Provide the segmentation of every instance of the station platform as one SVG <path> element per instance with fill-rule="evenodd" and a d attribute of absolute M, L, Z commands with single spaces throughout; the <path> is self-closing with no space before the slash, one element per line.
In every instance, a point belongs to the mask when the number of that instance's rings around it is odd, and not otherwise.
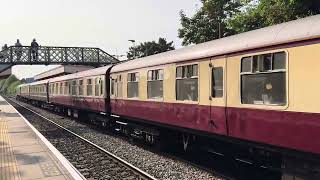
<path fill-rule="evenodd" d="M 0 96 L 0 180 L 32 180 L 36 179 L 53 180 L 62 180 L 85 179 L 71 164 L 71 163 L 64 158 L 62 154 L 31 125 L 21 114 L 16 111 L 14 107 L 9 104 Z"/>

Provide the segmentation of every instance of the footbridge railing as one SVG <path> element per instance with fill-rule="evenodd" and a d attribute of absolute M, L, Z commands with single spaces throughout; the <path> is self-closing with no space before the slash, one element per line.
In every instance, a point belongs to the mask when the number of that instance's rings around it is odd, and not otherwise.
<path fill-rule="evenodd" d="M 44 46 L 40 46 L 37 48 L 33 48 L 29 46 L 11 46 L 6 49 L 1 51 L 0 52 L 0 64 L 18 65 L 21 64 L 43 64 L 47 65 L 52 64 L 67 64 L 84 65 L 97 66 L 111 64 L 119 62 L 120 61 L 99 48 L 81 47 L 60 47 Z"/>

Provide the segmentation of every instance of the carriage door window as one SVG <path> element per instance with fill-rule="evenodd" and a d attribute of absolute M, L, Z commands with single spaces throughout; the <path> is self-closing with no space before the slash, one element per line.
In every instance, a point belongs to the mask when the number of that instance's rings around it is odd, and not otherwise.
<path fill-rule="evenodd" d="M 61 81 L 60 86 L 60 95 L 64 94 L 63 93 L 63 83 Z"/>
<path fill-rule="evenodd" d="M 100 83 L 100 95 L 103 95 L 104 93 L 104 81 L 101 77 L 99 81 L 100 81 L 99 85 Z"/>
<path fill-rule="evenodd" d="M 100 91 L 99 93 L 100 85 L 100 80 L 99 79 L 101 78 L 95 78 L 95 96 L 100 96 Z"/>
<path fill-rule="evenodd" d="M 215 98 L 219 98 L 223 97 L 223 67 L 213 67 L 212 70 L 212 97 Z"/>
<path fill-rule="evenodd" d="M 252 104 L 275 105 L 286 105 L 286 52 L 279 52 L 277 53 L 272 53 L 246 57 L 241 60 L 241 72 L 240 76 L 241 80 L 241 102 L 244 104 Z"/>
<path fill-rule="evenodd" d="M 58 87 L 58 83 L 55 83 L 55 94 L 57 94 L 58 96 L 59 91 Z"/>
<path fill-rule="evenodd" d="M 50 87 L 51 91 L 51 94 L 54 94 L 54 83 L 51 83 L 51 89 Z"/>
<path fill-rule="evenodd" d="M 123 88 L 121 87 L 123 87 L 122 76 L 120 75 L 118 75 L 116 81 L 116 90 L 115 94 L 116 92 L 116 97 L 122 97 L 123 95 L 122 96 L 123 92 Z"/>
<path fill-rule="evenodd" d="M 182 66 L 176 68 L 176 99 L 182 101 L 198 101 L 198 66 L 199 65 L 195 64 L 194 65 L 190 65 Z"/>
<path fill-rule="evenodd" d="M 110 81 L 110 93 L 113 97 L 115 94 L 115 87 L 116 79 L 113 79 L 111 76 Z"/>

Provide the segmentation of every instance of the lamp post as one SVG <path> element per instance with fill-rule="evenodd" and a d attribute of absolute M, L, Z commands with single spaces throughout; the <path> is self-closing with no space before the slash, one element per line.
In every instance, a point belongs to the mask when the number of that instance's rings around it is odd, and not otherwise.
<path fill-rule="evenodd" d="M 135 44 L 135 40 L 127 40 L 131 42 L 132 42 L 133 46 L 134 53 L 134 57 L 133 57 L 135 60 L 136 56 L 136 51 L 135 46 L 136 48 Z"/>

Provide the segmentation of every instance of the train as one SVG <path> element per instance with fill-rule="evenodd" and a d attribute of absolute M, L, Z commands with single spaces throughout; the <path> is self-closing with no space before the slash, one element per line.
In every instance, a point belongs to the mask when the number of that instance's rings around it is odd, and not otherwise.
<path fill-rule="evenodd" d="M 209 151 L 228 153 L 254 163 L 259 162 L 265 164 L 293 170 L 297 172 L 308 173 L 319 173 L 320 141 L 315 139 L 320 136 L 320 87 L 318 83 L 320 75 L 320 14 L 293 21 L 247 32 L 195 45 L 150 56 L 122 62 L 72 74 L 66 75 L 19 86 L 17 90 L 17 97 L 42 106 L 51 106 L 53 111 L 64 112 L 68 115 L 76 118 L 85 117 L 90 121 L 105 127 L 111 127 L 130 136 L 144 140 L 148 143 L 155 144 L 161 139 L 166 141 L 173 140 L 180 143 L 182 148 L 186 150 L 193 145 L 206 147 Z"/>

